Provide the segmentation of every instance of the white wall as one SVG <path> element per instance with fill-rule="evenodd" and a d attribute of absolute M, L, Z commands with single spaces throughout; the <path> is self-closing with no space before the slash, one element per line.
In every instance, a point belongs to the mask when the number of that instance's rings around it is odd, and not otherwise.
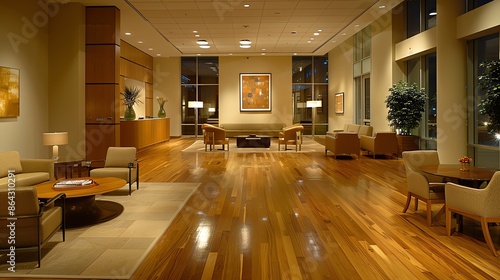
<path fill-rule="evenodd" d="M 267 57 L 269 56 L 238 57 L 228 56 L 219 58 L 219 123 L 284 123 L 288 125 L 292 123 L 293 116 L 292 107 L 292 77 L 291 73 L 292 65 L 292 61 L 291 57 Z M 271 73 L 272 108 L 272 112 L 240 112 L 239 85 L 239 73 Z"/>
<path fill-rule="evenodd" d="M 42 145 L 42 133 L 48 130 L 48 20 L 49 16 L 36 0 L 26 0 L 24 1 L 0 1 L 0 17 L 3 21 L 0 25 L 0 34 L 3 34 L 3 38 L 0 42 L 0 65 L 20 69 L 20 116 L 16 118 L 8 118 L 0 119 L 0 129 L 2 137 L 0 137 L 0 151 L 18 150 L 23 158 L 49 158 L 49 148 Z"/>

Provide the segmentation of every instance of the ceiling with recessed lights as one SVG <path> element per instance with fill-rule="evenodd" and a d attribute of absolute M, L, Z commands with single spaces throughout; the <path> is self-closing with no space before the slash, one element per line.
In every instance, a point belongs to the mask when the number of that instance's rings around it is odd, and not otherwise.
<path fill-rule="evenodd" d="M 404 0 L 262 0 L 258 1 L 230 0 L 109 0 L 100 1 L 76 0 L 90 6 L 95 2 L 103 3 L 118 2 L 122 12 L 121 21 L 122 39 L 144 51 L 154 56 L 228 55 L 324 55 L 334 47 L 401 3 Z M 130 31 L 130 36 L 124 33 Z"/>

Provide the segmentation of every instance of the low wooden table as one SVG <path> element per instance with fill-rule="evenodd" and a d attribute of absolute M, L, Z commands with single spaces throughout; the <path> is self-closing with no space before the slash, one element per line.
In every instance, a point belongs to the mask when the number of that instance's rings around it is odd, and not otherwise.
<path fill-rule="evenodd" d="M 92 178 L 96 184 L 89 186 L 81 186 L 70 188 L 58 189 L 54 189 L 54 184 L 58 181 L 51 181 L 37 185 L 36 186 L 39 199 L 49 199 L 60 193 L 66 193 L 65 207 L 66 227 L 79 227 L 104 222 L 112 219 L 118 216 L 123 212 L 124 208 L 121 204 L 111 201 L 95 200 L 95 195 L 110 192 L 118 189 L 126 185 L 126 181 L 122 179 L 111 177 L 103 177 L 101 178 Z M 86 179 L 90 179 L 87 177 L 82 178 L 76 178 L 73 180 Z"/>
<path fill-rule="evenodd" d="M 240 148 L 270 148 L 271 136 L 261 135 L 239 135 L 241 136 L 236 136 L 237 143 L 237 147 Z"/>

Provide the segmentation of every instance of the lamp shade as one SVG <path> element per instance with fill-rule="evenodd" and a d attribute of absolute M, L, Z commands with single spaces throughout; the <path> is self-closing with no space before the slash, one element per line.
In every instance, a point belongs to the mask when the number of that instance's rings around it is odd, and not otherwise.
<path fill-rule="evenodd" d="M 68 144 L 68 133 L 66 132 L 49 132 L 47 133 L 43 133 L 43 145 L 63 145 Z"/>
<path fill-rule="evenodd" d="M 203 102 L 201 101 L 188 101 L 188 107 L 191 108 L 203 108 Z"/>
<path fill-rule="evenodd" d="M 307 106 L 309 108 L 315 108 L 322 107 L 322 101 L 320 100 L 315 100 L 313 101 L 307 101 L 306 107 Z"/>

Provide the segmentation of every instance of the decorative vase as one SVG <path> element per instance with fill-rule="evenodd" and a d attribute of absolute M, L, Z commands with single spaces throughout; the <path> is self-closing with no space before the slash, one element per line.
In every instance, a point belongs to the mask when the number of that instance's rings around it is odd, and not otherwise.
<path fill-rule="evenodd" d="M 461 162 L 460 165 L 460 171 L 469 171 L 470 169 L 470 162 Z"/>
<path fill-rule="evenodd" d="M 136 118 L 136 114 L 134 109 L 133 106 L 127 106 L 124 114 L 124 119 L 127 120 L 135 120 Z"/>
<path fill-rule="evenodd" d="M 166 117 L 166 113 L 164 109 L 163 105 L 160 105 L 160 107 L 157 114 L 159 118 L 164 118 Z"/>

